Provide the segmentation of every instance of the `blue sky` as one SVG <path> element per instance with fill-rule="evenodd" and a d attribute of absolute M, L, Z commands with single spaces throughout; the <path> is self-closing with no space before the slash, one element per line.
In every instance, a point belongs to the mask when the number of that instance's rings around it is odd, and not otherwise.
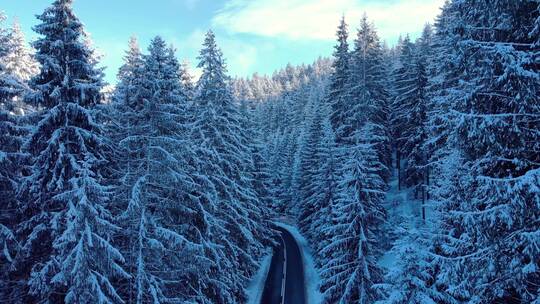
<path fill-rule="evenodd" d="M 294 64 L 309 63 L 319 56 L 329 56 L 332 52 L 335 30 L 340 17 L 344 13 L 352 31 L 365 11 L 375 24 L 382 38 L 392 45 L 400 34 L 409 33 L 414 37 L 418 36 L 424 24 L 433 20 L 445 0 L 149 0 L 75 0 L 75 11 L 84 24 L 99 52 L 103 54 L 102 64 L 107 67 L 106 78 L 108 82 L 115 83 L 117 69 L 122 63 L 122 57 L 130 35 L 137 36 L 143 49 L 154 35 L 161 35 L 178 49 L 179 58 L 186 59 L 195 67 L 197 54 L 206 31 L 211 28 L 216 32 L 218 42 L 227 58 L 230 74 L 236 76 L 247 76 L 255 72 L 263 74 L 272 72 L 290 62 Z M 9 18 L 18 18 L 29 41 L 37 36 L 31 29 L 37 22 L 35 15 L 42 12 L 53 0 L 0 0 L 0 9 L 5 11 Z"/>

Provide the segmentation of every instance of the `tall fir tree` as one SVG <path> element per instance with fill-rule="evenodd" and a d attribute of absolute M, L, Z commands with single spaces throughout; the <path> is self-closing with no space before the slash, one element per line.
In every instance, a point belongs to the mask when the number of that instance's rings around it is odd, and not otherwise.
<path fill-rule="evenodd" d="M 122 301 L 112 283 L 114 278 L 129 276 L 121 267 L 124 258 L 111 242 L 111 236 L 121 228 L 114 224 L 108 205 L 111 189 L 103 183 L 102 168 L 108 164 L 109 149 L 103 138 L 103 128 L 94 121 L 93 107 L 100 101 L 101 78 L 90 61 L 91 51 L 87 50 L 81 41 L 82 25 L 72 10 L 72 1 L 57 0 L 38 17 L 42 22 L 34 28 L 42 37 L 35 42 L 37 52 L 36 57 L 42 66 L 41 72 L 32 79 L 33 92 L 32 99 L 43 110 L 42 118 L 25 145 L 26 151 L 32 155 L 31 173 L 23 182 L 19 209 L 23 220 L 17 231 L 23 247 L 17 255 L 16 272 L 15 277 L 28 281 L 29 291 L 21 296 L 21 301 L 34 302 L 97 303 L 118 303 Z"/>
<path fill-rule="evenodd" d="M 416 197 L 425 192 L 425 187 L 427 176 L 427 154 L 425 150 L 428 135 L 427 124 L 427 116 L 429 109 L 428 94 L 428 69 L 431 58 L 431 27 L 426 25 L 420 39 L 413 45 L 408 36 L 403 40 L 399 59 L 400 65 L 395 72 L 395 97 L 392 107 L 392 122 L 394 134 L 396 141 L 396 152 L 399 183 L 414 188 Z M 400 160 L 404 159 L 403 166 Z"/>
<path fill-rule="evenodd" d="M 348 140 L 349 144 L 353 144 L 352 138 L 354 133 L 361 129 L 363 124 L 370 123 L 373 128 L 373 135 L 376 138 L 375 147 L 378 156 L 385 169 L 381 169 L 380 176 L 386 181 L 389 177 L 389 169 L 391 165 L 391 153 L 390 130 L 388 123 L 389 107 L 389 94 L 385 86 L 385 79 L 387 72 L 383 60 L 382 47 L 375 29 L 373 25 L 368 20 L 366 15 L 364 15 L 360 24 L 352 53 L 351 73 L 349 93 L 352 105 L 348 109 L 344 124 L 348 127 L 347 131 L 343 133 L 343 137 Z"/>
<path fill-rule="evenodd" d="M 374 127 L 367 123 L 363 128 L 353 134 L 356 144 L 350 148 L 346 162 L 342 164 L 334 214 L 333 225 L 328 228 L 330 243 L 322 250 L 322 254 L 329 257 L 323 266 L 321 272 L 322 279 L 321 288 L 324 298 L 324 303 L 372 303 L 379 297 L 373 285 L 382 281 L 382 272 L 377 263 L 377 259 L 380 254 L 376 243 L 380 234 L 380 229 L 385 216 L 385 212 L 381 204 L 385 195 L 385 184 L 379 173 L 384 165 L 379 160 L 373 142 Z"/>
<path fill-rule="evenodd" d="M 397 230 L 403 235 L 394 245 L 391 251 L 396 257 L 396 264 L 391 267 L 385 277 L 385 283 L 378 286 L 383 292 L 382 300 L 375 302 L 378 304 L 388 304 L 409 303 L 416 304 L 455 303 L 452 298 L 448 296 L 446 292 L 439 290 L 436 284 L 436 272 L 433 267 L 433 257 L 429 254 L 429 249 L 431 245 L 429 237 L 430 233 L 428 229 L 418 229 L 414 227 L 403 227 Z"/>
<path fill-rule="evenodd" d="M 118 124 L 123 126 L 118 130 L 120 152 L 125 155 L 120 164 L 124 174 L 120 180 L 122 196 L 126 199 L 125 210 L 121 217 L 126 229 L 123 237 L 127 245 L 124 249 L 133 278 L 129 283 L 126 297 L 136 303 L 179 301 L 200 301 L 204 303 L 211 301 L 222 285 L 217 286 L 212 277 L 219 257 L 214 252 L 220 249 L 212 243 L 209 236 L 214 230 L 217 224 L 212 214 L 212 206 L 208 206 L 208 197 L 213 195 L 196 172 L 198 164 L 187 133 L 190 117 L 187 111 L 188 101 L 182 87 L 179 65 L 172 47 L 167 47 L 162 38 L 157 37 L 151 41 L 148 55 L 142 56 L 133 39 L 120 75 L 121 83 L 115 99 L 119 111 L 124 111 Z"/>
<path fill-rule="evenodd" d="M 29 156 L 21 151 L 24 139 L 28 132 L 28 128 L 25 127 L 23 118 L 0 108 L 0 215 L 0 246 L 1 250 L 0 257 L 0 269 L 1 273 L 0 278 L 0 301 L 7 302 L 19 296 L 17 292 L 18 284 L 12 281 L 9 276 L 11 268 L 20 245 L 15 233 L 19 219 L 18 209 L 17 194 L 25 168 L 26 163 Z M 3 101 L 8 104 L 13 101 L 6 99 Z"/>
<path fill-rule="evenodd" d="M 343 125 L 346 121 L 345 116 L 350 105 L 348 95 L 347 96 L 350 83 L 350 68 L 351 63 L 349 51 L 348 36 L 348 31 L 344 16 L 342 17 L 336 34 L 337 36 L 337 43 L 334 52 L 333 70 L 330 79 L 327 101 L 332 105 L 331 121 L 337 137 L 338 142 L 342 142 L 342 137 L 346 136 L 346 130 Z"/>
<path fill-rule="evenodd" d="M 449 291 L 457 298 L 472 303 L 498 303 L 539 302 L 538 281 L 538 224 L 534 219 L 538 218 L 538 183 L 538 114 L 538 64 L 531 64 L 538 53 L 537 39 L 531 32 L 538 17 L 538 4 L 533 1 L 452 1 L 446 5 L 446 13 L 455 11 L 447 39 L 455 39 L 457 51 L 461 56 L 456 57 L 454 73 L 460 79 L 453 87 L 458 94 L 448 94 L 454 98 L 442 100 L 446 110 L 439 120 L 437 136 L 457 148 L 456 157 L 451 154 L 446 156 L 446 164 L 452 158 L 456 159 L 452 179 L 442 185 L 448 190 L 440 190 L 441 229 L 444 237 L 434 251 L 444 257 L 441 261 Z"/>
<path fill-rule="evenodd" d="M 57 0 L 41 14 L 36 17 L 42 22 L 34 27 L 34 31 L 42 36 L 32 43 L 37 52 L 35 56 L 41 67 L 40 72 L 29 82 L 34 91 L 27 96 L 29 102 L 43 108 L 51 108 L 60 103 L 61 100 L 68 99 L 72 102 L 78 103 L 82 106 L 89 106 L 100 102 L 100 90 L 103 85 L 102 74 L 101 70 L 96 69 L 92 61 L 93 52 L 85 46 L 83 34 L 83 26 L 72 10 L 72 0 Z M 64 75 L 68 75 L 73 80 L 70 84 L 64 85 Z"/>
<path fill-rule="evenodd" d="M 312 177 L 305 190 L 306 196 L 302 205 L 299 220 L 299 226 L 304 235 L 309 239 L 317 258 L 317 264 L 320 266 L 324 264 L 329 257 L 323 251 L 330 241 L 330 235 L 327 228 L 332 227 L 334 223 L 336 205 L 336 201 L 338 196 L 339 166 L 338 150 L 332 126 L 330 120 L 330 110 L 328 106 L 323 103 L 319 109 L 320 130 L 321 134 L 319 140 L 315 143 L 315 157 L 318 161 L 310 169 L 312 172 Z"/>
<path fill-rule="evenodd" d="M 14 99 L 19 97 L 27 88 L 22 80 L 12 73 L 12 69 L 8 68 L 9 63 L 7 59 L 13 48 L 12 36 L 9 30 L 5 27 L 4 23 L 7 18 L 4 13 L 0 11 L 0 110 L 13 112 L 15 109 Z"/>
<path fill-rule="evenodd" d="M 28 46 L 18 21 L 14 21 L 9 36 L 9 45 L 8 52 L 2 58 L 3 61 L 8 72 L 23 82 L 27 82 L 28 81 L 39 72 L 39 66 L 33 56 L 32 52 Z"/>
<path fill-rule="evenodd" d="M 321 165 L 324 160 L 319 158 L 318 152 L 318 148 L 323 139 L 323 121 L 329 114 L 320 103 L 321 101 L 313 101 L 307 112 L 311 113 L 310 117 L 305 122 L 303 139 L 298 147 L 299 163 L 298 173 L 300 176 L 300 183 L 296 195 L 299 202 L 299 207 L 298 222 L 302 232 L 308 237 L 315 233 L 311 228 L 313 220 L 318 207 L 313 204 L 314 203 L 310 198 L 320 190 L 314 184 L 318 182 L 315 178 L 316 171 Z"/>
<path fill-rule="evenodd" d="M 245 297 L 243 290 L 247 277 L 251 276 L 257 264 L 257 258 L 262 252 L 262 242 L 272 236 L 264 215 L 263 206 L 258 206 L 258 201 L 252 185 L 243 172 L 244 168 L 252 166 L 248 147 L 245 144 L 245 134 L 240 122 L 240 114 L 229 87 L 229 78 L 226 74 L 226 68 L 221 50 L 217 47 L 214 32 L 208 31 L 199 57 L 200 61 L 198 67 L 202 69 L 202 74 L 198 82 L 194 108 L 196 115 L 192 129 L 192 137 L 201 161 L 201 174 L 205 175 L 215 188 L 217 195 L 213 200 L 216 215 L 222 224 L 223 230 L 214 236 L 216 242 L 223 246 L 225 256 L 220 262 L 218 273 L 228 269 L 238 269 L 233 273 L 221 273 L 221 278 L 226 288 L 220 291 L 221 295 L 216 301 L 243 301 Z"/>

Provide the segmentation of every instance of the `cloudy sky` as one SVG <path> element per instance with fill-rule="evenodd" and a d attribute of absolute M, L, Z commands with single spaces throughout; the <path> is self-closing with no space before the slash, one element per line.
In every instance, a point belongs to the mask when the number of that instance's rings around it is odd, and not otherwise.
<path fill-rule="evenodd" d="M 375 24 L 381 37 L 392 45 L 401 34 L 409 33 L 416 38 L 426 22 L 432 22 L 445 0 L 150 0 L 75 0 L 75 11 L 90 33 L 95 45 L 104 56 L 102 62 L 107 68 L 107 81 L 114 83 L 116 71 L 122 63 L 122 58 L 129 36 L 136 35 L 144 49 L 152 36 L 161 35 L 178 49 L 178 56 L 195 64 L 197 55 L 205 32 L 210 28 L 214 30 L 227 59 L 231 75 L 246 76 L 255 72 L 269 73 L 289 62 L 294 64 L 309 63 L 319 56 L 329 56 L 332 52 L 335 30 L 341 15 L 345 15 L 351 29 L 355 29 L 364 11 Z M 0 0 L 0 7 L 12 21 L 14 16 L 19 20 L 29 40 L 36 38 L 31 29 L 37 22 L 35 15 L 41 12 L 53 0 Z"/>

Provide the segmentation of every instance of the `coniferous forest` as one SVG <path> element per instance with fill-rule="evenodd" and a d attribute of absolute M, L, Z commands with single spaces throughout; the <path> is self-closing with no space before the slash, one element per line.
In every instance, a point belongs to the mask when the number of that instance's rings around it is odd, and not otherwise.
<path fill-rule="evenodd" d="M 6 16 L 0 15 L 0 293 L 0 303 L 247 303 L 247 287 L 280 238 L 275 223 L 284 218 L 293 223 L 305 238 L 314 261 L 320 303 L 437 304 L 540 303 L 540 3 L 536 0 L 447 0 L 432 24 L 426 24 L 418 40 L 404 34 L 395 46 L 387 47 L 367 14 L 359 20 L 337 20 L 335 51 L 307 65 L 289 65 L 271 74 L 242 78 L 229 76 L 226 61 L 213 31 L 207 32 L 197 60 L 201 75 L 196 79 L 177 57 L 175 47 L 158 35 L 142 48 L 135 37 L 126 42 L 123 66 L 117 72 L 118 81 L 112 88 L 105 82 L 99 56 L 70 0 L 55 0 L 42 12 L 37 12 L 36 39 L 28 44 L 18 24 L 6 25 Z"/>

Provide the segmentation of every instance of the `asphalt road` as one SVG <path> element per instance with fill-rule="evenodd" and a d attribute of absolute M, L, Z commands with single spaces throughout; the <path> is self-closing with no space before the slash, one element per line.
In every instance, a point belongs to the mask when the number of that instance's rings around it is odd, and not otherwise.
<path fill-rule="evenodd" d="M 267 277 L 262 297 L 261 304 L 302 304 L 306 303 L 305 298 L 305 284 L 303 264 L 300 248 L 292 235 L 285 229 L 277 227 L 277 230 L 281 233 L 281 237 L 279 245 L 275 247 L 269 271 Z M 283 287 L 284 282 L 284 298 L 282 300 Z M 282 281 L 285 276 L 285 282 Z"/>

